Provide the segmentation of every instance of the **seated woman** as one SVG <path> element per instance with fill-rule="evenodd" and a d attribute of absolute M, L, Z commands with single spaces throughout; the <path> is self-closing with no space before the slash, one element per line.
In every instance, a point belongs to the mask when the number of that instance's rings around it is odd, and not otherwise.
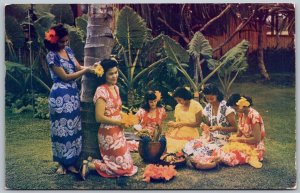
<path fill-rule="evenodd" d="M 222 99 L 224 98 L 223 93 L 219 90 L 217 86 L 213 84 L 207 84 L 204 88 L 203 93 L 204 93 L 207 104 L 202 112 L 203 116 L 205 119 L 204 123 L 201 123 L 200 127 L 203 131 L 201 137 L 197 139 L 191 141 L 186 144 L 183 150 L 186 154 L 191 156 L 191 158 L 198 162 L 203 164 L 209 161 L 213 161 L 217 158 L 216 154 L 218 149 L 227 143 L 231 133 L 237 131 L 237 126 L 235 120 L 235 112 L 233 108 L 226 106 L 226 101 Z"/>
<path fill-rule="evenodd" d="M 263 120 L 260 114 L 252 107 L 253 105 L 251 97 L 243 96 L 239 94 L 234 94 L 230 96 L 227 104 L 235 109 L 238 114 L 239 119 L 238 123 L 239 129 L 237 135 L 231 138 L 230 139 L 230 143 L 237 142 L 230 146 L 223 148 L 220 156 L 222 161 L 226 164 L 232 166 L 240 164 L 248 163 L 254 167 L 258 168 L 262 167 L 262 163 L 258 162 L 263 160 L 265 149 L 264 141 L 265 131 Z M 250 151 L 254 149 L 254 152 Z"/>
<path fill-rule="evenodd" d="M 213 84 L 208 84 L 204 87 L 203 94 L 205 95 L 205 99 L 208 104 L 205 107 L 203 111 L 203 115 L 205 118 L 204 124 L 201 124 L 201 129 L 203 129 L 202 138 L 209 140 L 207 141 L 212 141 L 218 144 L 222 145 L 226 144 L 229 137 L 231 133 L 237 131 L 237 126 L 235 120 L 235 112 L 233 108 L 227 106 L 224 97 L 223 93 L 219 90 L 217 86 Z"/>
<path fill-rule="evenodd" d="M 153 136 L 155 129 L 160 128 L 160 130 L 156 132 L 161 133 L 161 127 L 157 127 L 162 124 L 162 122 L 167 116 L 165 109 L 162 106 L 160 102 L 161 95 L 159 91 L 147 91 L 144 97 L 143 103 L 142 104 L 140 108 L 136 114 L 139 119 L 140 123 L 139 125 L 135 125 L 134 128 L 139 131 L 142 130 L 147 130 L 151 136 Z"/>
<path fill-rule="evenodd" d="M 178 104 L 176 105 L 174 115 L 176 122 L 170 121 L 167 125 L 171 127 L 166 133 L 167 147 L 167 153 L 175 153 L 182 150 L 182 149 L 187 142 L 194 139 L 199 138 L 199 133 L 197 127 L 199 126 L 202 114 L 203 109 L 199 102 L 192 100 L 192 94 L 186 88 L 180 87 L 175 90 L 173 96 Z"/>

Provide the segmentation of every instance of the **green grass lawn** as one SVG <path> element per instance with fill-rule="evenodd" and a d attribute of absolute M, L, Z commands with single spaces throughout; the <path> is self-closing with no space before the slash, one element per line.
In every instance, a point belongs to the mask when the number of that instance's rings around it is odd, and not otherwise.
<path fill-rule="evenodd" d="M 222 165 L 218 168 L 207 171 L 199 171 L 194 169 L 186 168 L 178 169 L 178 174 L 174 179 L 169 182 L 159 182 L 147 183 L 142 181 L 142 177 L 145 166 L 137 152 L 132 154 L 135 163 L 139 168 L 138 173 L 134 176 L 129 178 L 127 186 L 121 189 L 284 189 L 295 187 L 296 183 L 295 154 L 296 150 L 295 93 L 295 86 L 281 86 L 277 84 L 258 83 L 249 81 L 244 83 L 237 83 L 233 85 L 233 90 L 253 97 L 254 104 L 254 108 L 260 112 L 264 120 L 266 129 L 266 155 L 261 169 L 256 169 L 248 165 L 244 165 L 233 167 L 229 167 Z M 49 120 L 33 119 L 31 113 L 24 113 L 19 115 L 11 114 L 9 109 L 6 109 L 5 151 L 6 187 L 10 189 L 120 189 L 116 184 L 115 179 L 105 179 L 96 174 L 91 174 L 86 181 L 81 181 L 79 177 L 71 174 L 65 175 L 58 175 L 54 173 L 56 166 L 52 161 L 52 156 L 50 138 Z M 172 117 L 171 112 L 169 117 Z"/>

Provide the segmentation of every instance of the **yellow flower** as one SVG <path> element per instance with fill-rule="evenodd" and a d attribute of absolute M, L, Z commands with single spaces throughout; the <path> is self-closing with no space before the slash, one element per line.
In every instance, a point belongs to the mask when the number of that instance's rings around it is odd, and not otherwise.
<path fill-rule="evenodd" d="M 191 91 L 190 87 L 184 87 L 186 90 Z"/>
<path fill-rule="evenodd" d="M 161 92 L 157 91 L 155 91 L 155 93 L 157 101 L 160 101 L 161 99 Z"/>
<path fill-rule="evenodd" d="M 95 73 L 98 77 L 102 77 L 104 73 L 104 70 L 100 63 L 95 67 Z"/>
<path fill-rule="evenodd" d="M 122 123 L 126 126 L 124 127 L 129 127 L 135 125 L 139 123 L 139 120 L 137 116 L 135 116 L 131 111 L 127 114 L 122 114 Z"/>
<path fill-rule="evenodd" d="M 236 105 L 240 107 L 238 108 L 241 109 L 244 107 L 249 107 L 250 105 L 250 103 L 248 102 L 246 98 L 242 97 L 241 98 L 236 104 Z"/>
<path fill-rule="evenodd" d="M 230 142 L 228 143 L 222 147 L 222 149 L 224 152 L 228 152 L 237 151 L 241 152 L 249 156 L 249 160 L 248 158 L 247 163 L 256 168 L 260 168 L 262 167 L 262 163 L 260 162 L 258 158 L 258 154 L 256 150 L 248 145 L 244 143 L 236 142 Z"/>

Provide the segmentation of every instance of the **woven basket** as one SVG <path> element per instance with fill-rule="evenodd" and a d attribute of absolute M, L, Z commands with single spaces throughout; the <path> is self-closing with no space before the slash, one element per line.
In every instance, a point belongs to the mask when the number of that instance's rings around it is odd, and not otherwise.
<path fill-rule="evenodd" d="M 191 159 L 189 160 L 193 167 L 200 170 L 206 170 L 216 168 L 214 167 L 218 166 L 219 162 L 219 160 L 215 160 L 211 162 L 206 163 L 202 163 L 198 162 L 193 159 Z"/>

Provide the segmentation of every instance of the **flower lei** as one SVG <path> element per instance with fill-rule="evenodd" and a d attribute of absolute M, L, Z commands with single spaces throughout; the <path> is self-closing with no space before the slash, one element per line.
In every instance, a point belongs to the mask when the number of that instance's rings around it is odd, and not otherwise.
<path fill-rule="evenodd" d="M 57 41 L 59 38 L 60 37 L 56 36 L 56 33 L 54 29 L 50 29 L 46 32 L 45 33 L 45 39 L 51 43 L 52 44 L 57 43 Z"/>
<path fill-rule="evenodd" d="M 238 108 L 241 109 L 244 107 L 249 107 L 250 105 L 249 101 L 247 101 L 247 99 L 243 97 L 239 98 L 241 99 L 235 104 L 240 107 Z"/>

